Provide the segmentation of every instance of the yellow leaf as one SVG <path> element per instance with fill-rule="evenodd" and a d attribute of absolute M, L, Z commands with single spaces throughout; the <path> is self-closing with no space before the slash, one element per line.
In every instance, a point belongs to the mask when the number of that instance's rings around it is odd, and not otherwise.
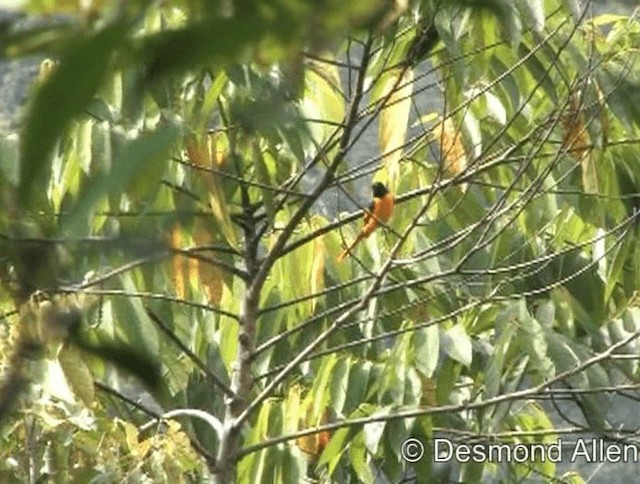
<path fill-rule="evenodd" d="M 215 219 L 218 223 L 226 241 L 233 246 L 237 246 L 237 240 L 235 226 L 232 224 L 228 207 L 224 194 L 216 178 L 212 184 L 209 196 L 210 205 Z"/>
<path fill-rule="evenodd" d="M 420 375 L 421 383 L 422 395 L 420 404 L 425 407 L 431 407 L 437 405 L 436 396 L 436 384 L 434 380 Z"/>
<path fill-rule="evenodd" d="M 286 412 L 284 413 L 285 419 L 285 433 L 295 432 L 298 428 L 300 409 L 300 403 L 302 388 L 300 385 L 296 384 L 290 388 L 286 405 Z"/>
<path fill-rule="evenodd" d="M 300 450 L 313 457 L 318 457 L 323 451 L 330 439 L 330 432 L 325 430 L 317 433 L 303 436 L 296 439 L 296 443 Z M 317 427 L 326 424 L 330 422 L 330 413 L 327 407 L 320 413 L 319 417 L 314 419 L 312 413 L 312 403 L 308 399 L 310 395 L 304 400 L 307 402 L 306 407 L 305 417 L 299 420 L 299 429 Z"/>
<path fill-rule="evenodd" d="M 300 449 L 302 451 L 307 454 L 314 455 L 319 455 L 318 448 L 319 450 L 318 434 L 311 434 L 296 438 L 296 443 Z"/>
<path fill-rule="evenodd" d="M 467 159 L 464 147 L 460 128 L 455 126 L 451 118 L 448 118 L 436 124 L 432 130 L 431 134 L 433 138 L 440 146 L 440 150 L 442 159 L 444 174 L 449 177 L 453 178 L 461 174 L 467 168 Z M 462 186 L 463 191 L 466 190 L 466 184 Z"/>
<path fill-rule="evenodd" d="M 562 123 L 564 130 L 563 144 L 562 149 L 566 148 L 573 157 L 579 161 L 582 161 L 583 156 L 590 150 L 590 143 L 589 136 L 587 131 L 583 112 L 576 97 L 572 97 L 570 101 L 568 112 L 562 117 Z"/>
<path fill-rule="evenodd" d="M 210 168 L 215 164 L 215 169 L 226 161 L 226 135 L 220 132 L 216 132 L 205 137 L 191 136 L 185 140 L 185 146 L 189 160 L 194 164 L 206 168 Z M 232 245 L 236 245 L 237 240 L 235 228 L 231 222 L 229 211 L 219 178 L 215 173 L 205 172 L 201 172 L 202 179 L 209 192 L 209 201 L 214 217 L 218 223 L 226 241 Z"/>
<path fill-rule="evenodd" d="M 139 442 L 139 433 L 137 428 L 129 422 L 121 421 L 121 424 L 124 428 L 125 436 L 125 440 L 131 454 L 134 458 L 141 459 L 147 455 L 151 448 L 151 441 L 148 439 Z"/>
<path fill-rule="evenodd" d="M 200 265 L 200 261 L 193 257 L 187 258 L 187 269 L 189 288 L 196 288 L 198 280 Z"/>
<path fill-rule="evenodd" d="M 572 96 L 569 102 L 568 112 L 562 118 L 562 123 L 564 130 L 562 149 L 567 149 L 569 154 L 581 164 L 583 188 L 586 193 L 599 193 L 599 186 L 597 174 L 592 152 L 590 138 L 586 126 L 583 109 L 576 97 Z"/>
<path fill-rule="evenodd" d="M 209 133 L 208 140 L 211 156 L 211 163 L 217 167 L 220 168 L 225 165 L 228 158 L 229 150 L 229 144 L 227 134 L 221 131 L 215 131 L 217 132 Z"/>
<path fill-rule="evenodd" d="M 173 255 L 171 262 L 171 276 L 176 293 L 179 298 L 185 299 L 186 295 L 186 288 L 184 274 L 184 270 L 185 258 L 180 255 Z M 178 249 L 182 247 L 182 228 L 179 226 L 175 226 L 171 233 L 171 248 Z"/>
<path fill-rule="evenodd" d="M 399 175 L 399 163 L 402 158 L 410 112 L 414 73 L 412 69 L 397 68 L 388 75 L 383 85 L 380 97 L 383 101 L 389 96 L 380 114 L 379 123 L 379 146 L 383 157 L 382 162 L 386 169 L 390 179 L 390 188 L 394 191 Z"/>
<path fill-rule="evenodd" d="M 216 130 L 203 135 L 194 135 L 188 136 L 185 140 L 185 147 L 189 160 L 196 165 L 205 168 L 219 168 L 224 166 L 227 160 L 229 147 L 227 134 L 224 131 Z"/>
<path fill-rule="evenodd" d="M 209 155 L 206 144 L 202 142 L 202 140 L 195 136 L 189 136 L 185 141 L 185 148 L 187 152 L 187 156 L 192 163 L 198 166 L 207 167 L 210 165 L 210 160 Z"/>
<path fill-rule="evenodd" d="M 223 277 L 222 273 L 218 267 L 205 261 L 192 258 L 190 260 L 190 275 L 195 281 L 197 274 L 210 304 L 218 306 L 221 300 L 223 289 Z M 211 235 L 206 228 L 201 220 L 196 222 L 194 233 L 194 241 L 197 246 L 204 246 L 211 243 Z"/>

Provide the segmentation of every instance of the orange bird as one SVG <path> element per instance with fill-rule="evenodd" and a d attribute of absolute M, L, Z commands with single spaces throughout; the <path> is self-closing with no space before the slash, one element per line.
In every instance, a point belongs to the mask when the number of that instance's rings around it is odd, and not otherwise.
<path fill-rule="evenodd" d="M 373 201 L 364 214 L 364 225 L 357 237 L 354 240 L 338 257 L 338 262 L 342 262 L 351 252 L 354 248 L 361 240 L 370 236 L 380 223 L 386 223 L 391 217 L 395 202 L 395 199 L 384 184 L 380 182 L 377 182 L 372 185 L 373 197 Z"/>

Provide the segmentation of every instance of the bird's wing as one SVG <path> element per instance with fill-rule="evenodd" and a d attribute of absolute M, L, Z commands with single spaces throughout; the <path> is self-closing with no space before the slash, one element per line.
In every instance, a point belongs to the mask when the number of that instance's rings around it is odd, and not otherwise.
<path fill-rule="evenodd" d="M 364 215 L 364 225 L 366 226 L 369 222 L 371 219 L 375 209 L 377 199 L 374 199 L 369 206 L 367 210 L 365 210 Z"/>

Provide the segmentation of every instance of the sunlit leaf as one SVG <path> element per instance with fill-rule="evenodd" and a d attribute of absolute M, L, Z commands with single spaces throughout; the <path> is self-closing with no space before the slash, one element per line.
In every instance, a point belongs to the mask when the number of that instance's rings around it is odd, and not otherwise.
<path fill-rule="evenodd" d="M 363 430 L 366 450 L 371 454 L 376 456 L 381 439 L 387 423 L 383 420 L 381 421 L 375 421 L 364 425 Z M 390 414 L 391 408 L 388 407 L 385 407 L 372 415 L 374 416 L 378 415 L 383 416 Z"/>
<path fill-rule="evenodd" d="M 332 64 L 333 58 L 331 53 L 322 54 L 322 59 L 311 61 L 305 71 L 305 88 L 302 108 L 308 120 L 309 129 L 317 144 L 320 145 L 336 134 L 339 130 L 345 114 L 345 101 L 341 94 L 341 80 L 337 67 Z"/>
<path fill-rule="evenodd" d="M 378 142 L 383 158 L 382 163 L 386 167 L 392 186 L 396 185 L 400 174 L 399 162 L 402 157 L 411 106 L 411 96 L 413 89 L 414 74 L 412 69 L 406 69 L 398 68 L 384 76 L 379 92 L 376 93 L 377 99 L 383 105 L 380 113 L 378 133 Z"/>
<path fill-rule="evenodd" d="M 539 34 L 543 31 L 545 24 L 545 15 L 543 3 L 543 0 L 519 0 L 517 4 L 534 31 Z"/>
<path fill-rule="evenodd" d="M 415 354 L 416 368 L 426 377 L 431 377 L 437 366 L 439 360 L 440 342 L 439 328 L 435 325 L 430 325 L 425 328 L 416 329 L 414 336 Z"/>
<path fill-rule="evenodd" d="M 465 329 L 462 325 L 458 324 L 450 329 L 442 332 L 440 339 L 441 339 L 441 346 L 445 352 L 448 355 L 455 360 L 467 366 L 471 364 L 472 358 L 472 349 L 471 340 Z"/>
<path fill-rule="evenodd" d="M 57 359 L 53 359 L 44 361 L 45 366 L 42 385 L 45 391 L 52 396 L 65 402 L 69 403 L 73 403 L 75 399 L 74 395 L 65 377 L 64 372 L 60 363 Z"/>

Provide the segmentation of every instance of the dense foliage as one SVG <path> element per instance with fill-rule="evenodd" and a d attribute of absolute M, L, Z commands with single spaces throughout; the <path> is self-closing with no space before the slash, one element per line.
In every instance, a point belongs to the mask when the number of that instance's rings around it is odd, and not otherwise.
<path fill-rule="evenodd" d="M 597 14 L 575 0 L 505 1 L 206 1 L 192 0 L 92 2 L 30 0 L 23 9 L 46 20 L 27 26 L 11 20 L 0 26 L 0 56 L 43 60 L 17 134 L 5 134 L 0 141 L 0 299 L 4 369 L 0 391 L 0 473 L 3 481 L 188 482 L 211 477 L 223 482 L 299 482 L 305 478 L 349 482 L 451 479 L 466 482 L 561 477 L 553 461 L 434 463 L 432 439 L 443 436 L 454 442 L 555 443 L 559 437 L 589 431 L 615 442 L 630 442 L 635 430 L 611 425 L 608 394 L 634 393 L 640 332 L 638 214 L 640 108 L 632 101 L 640 86 L 637 18 Z M 357 236 L 372 181 L 383 181 L 397 197 L 394 216 L 339 264 L 337 254 Z M 409 437 L 424 444 L 425 455 L 415 461 L 400 451 Z M 558 401 L 578 411 L 578 418 L 564 419 Z M 564 480 L 581 482 L 572 472 Z"/>

